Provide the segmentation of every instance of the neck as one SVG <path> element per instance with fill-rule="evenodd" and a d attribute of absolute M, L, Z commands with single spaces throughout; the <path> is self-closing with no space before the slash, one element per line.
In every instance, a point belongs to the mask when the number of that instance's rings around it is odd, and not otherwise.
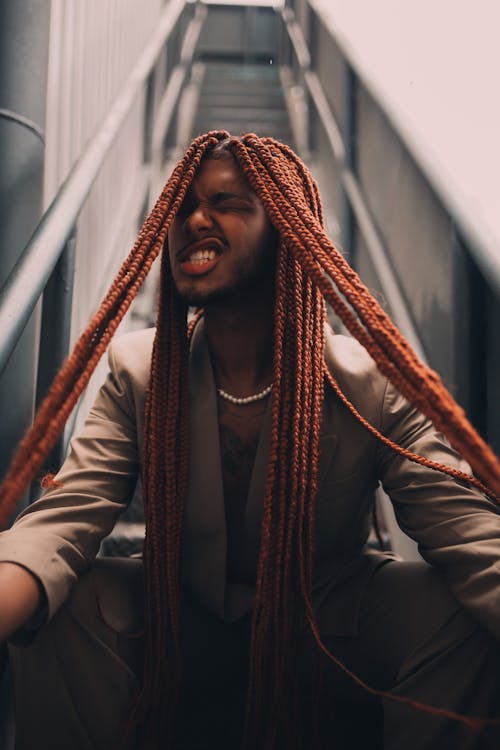
<path fill-rule="evenodd" d="M 257 392 L 271 383 L 272 379 L 273 353 L 273 300 L 259 298 L 257 302 L 240 297 L 236 300 L 209 305 L 205 309 L 205 331 L 207 336 L 215 378 L 217 385 L 235 396 L 247 396 Z"/>

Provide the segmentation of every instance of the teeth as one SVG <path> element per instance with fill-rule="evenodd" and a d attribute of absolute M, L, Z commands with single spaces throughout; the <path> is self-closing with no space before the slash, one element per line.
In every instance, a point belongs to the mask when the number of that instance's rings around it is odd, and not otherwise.
<path fill-rule="evenodd" d="M 189 256 L 188 261 L 195 264 L 201 264 L 213 260 L 217 257 L 217 253 L 213 250 L 196 250 L 193 254 Z"/>

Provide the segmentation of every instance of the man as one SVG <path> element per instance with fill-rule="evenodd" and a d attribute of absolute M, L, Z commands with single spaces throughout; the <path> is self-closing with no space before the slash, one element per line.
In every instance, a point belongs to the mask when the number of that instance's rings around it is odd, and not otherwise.
<path fill-rule="evenodd" d="M 174 172 L 107 297 L 58 380 L 35 426 L 40 437 L 28 438 L 21 450 L 32 471 L 40 457 L 30 458 L 35 444 L 49 450 L 42 425 L 57 420 L 68 393 L 76 392 L 106 344 L 167 235 L 157 330 L 120 337 L 110 351 L 111 373 L 53 486 L 0 540 L 0 638 L 28 639 L 48 620 L 30 648 L 10 648 L 20 712 L 30 720 L 18 729 L 19 748 L 44 746 L 105 749 L 122 740 L 133 745 L 138 727 L 141 747 L 188 746 L 190 708 L 204 703 L 234 723 L 230 746 L 273 748 L 314 747 L 318 733 L 335 743 L 346 698 L 358 704 L 360 716 L 373 711 L 366 685 L 381 698 L 384 712 L 384 748 L 487 748 L 489 727 L 460 716 L 499 718 L 499 650 L 492 636 L 500 637 L 499 510 L 478 488 L 467 467 L 427 419 L 408 402 L 379 369 L 438 423 L 447 407 L 449 438 L 461 441 L 448 398 L 432 375 L 416 364 L 403 341 L 322 232 L 320 198 L 309 174 L 294 154 L 280 143 L 250 135 L 235 140 L 216 132 L 196 139 Z M 131 496 L 139 469 L 142 476 L 146 525 L 144 557 L 144 622 L 139 615 L 141 565 L 132 561 L 91 565 L 100 545 Z M 419 543 L 423 556 L 437 569 L 394 561 L 393 556 L 365 550 L 375 489 L 380 478 L 392 498 L 401 524 Z M 323 293 L 372 354 L 377 364 L 356 341 L 326 330 Z M 486 448 L 477 441 L 472 458 L 498 478 Z M 186 307 L 203 307 L 204 314 L 186 330 Z M 221 737 L 193 738 L 192 747 L 220 747 Z M 324 269 L 333 277 L 360 321 L 325 280 Z M 142 669 L 142 681 L 129 718 L 130 701 Z M 15 471 L 6 478 L 4 498 L 8 498 Z M 228 685 L 232 700 L 229 715 L 224 709 Z M 81 575 L 67 606 L 61 606 Z"/>

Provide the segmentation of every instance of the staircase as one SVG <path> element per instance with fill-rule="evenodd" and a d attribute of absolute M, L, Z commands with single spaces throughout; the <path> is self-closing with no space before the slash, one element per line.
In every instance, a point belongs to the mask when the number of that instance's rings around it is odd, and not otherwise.
<path fill-rule="evenodd" d="M 214 129 L 225 129 L 235 136 L 249 132 L 272 136 L 292 145 L 292 136 L 280 79 L 278 67 L 267 63 L 227 62 L 211 61 L 206 63 L 200 93 L 200 97 L 193 127 L 192 136 Z"/>

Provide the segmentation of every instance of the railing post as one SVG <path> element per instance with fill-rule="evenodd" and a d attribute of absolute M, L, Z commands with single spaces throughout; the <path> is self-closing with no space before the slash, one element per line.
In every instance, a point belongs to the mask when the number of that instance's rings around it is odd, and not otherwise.
<path fill-rule="evenodd" d="M 69 351 L 71 328 L 71 319 L 75 262 L 76 230 L 74 230 L 68 240 L 51 275 L 43 294 L 38 373 L 36 395 L 36 402 L 37 408 L 46 395 L 55 376 L 61 367 Z M 61 437 L 46 462 L 47 470 L 58 469 L 64 458 L 64 447 L 63 440 Z"/>
<path fill-rule="evenodd" d="M 344 58 L 343 91 L 343 115 L 341 125 L 344 148 L 344 167 L 356 175 L 355 132 L 355 110 L 356 106 L 355 97 L 356 77 L 348 62 Z M 355 264 L 355 248 L 354 243 L 355 221 L 351 203 L 343 185 L 342 188 L 342 195 L 340 225 L 343 251 L 349 254 L 349 263 Z"/>
<path fill-rule="evenodd" d="M 5 367 L 51 273 L 85 201 L 100 171 L 106 156 L 131 108 L 135 105 L 137 96 L 181 14 L 184 7 L 184 0 L 170 0 L 149 42 L 103 120 L 99 129 L 90 140 L 38 225 L 0 291 L 0 373 Z"/>

